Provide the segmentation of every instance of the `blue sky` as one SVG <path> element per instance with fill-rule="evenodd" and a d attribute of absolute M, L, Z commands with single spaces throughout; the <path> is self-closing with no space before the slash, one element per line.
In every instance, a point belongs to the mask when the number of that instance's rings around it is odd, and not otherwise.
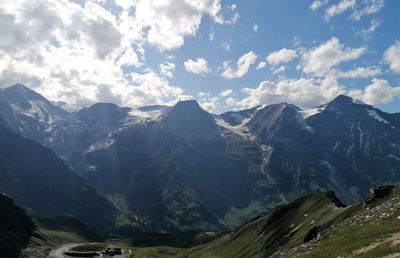
<path fill-rule="evenodd" d="M 71 104 L 69 108 L 86 106 L 98 102 L 111 102 L 126 106 L 137 106 L 153 104 L 172 104 L 181 99 L 195 98 L 209 111 L 219 113 L 228 110 L 245 108 L 260 104 L 269 104 L 286 101 L 306 109 L 327 102 L 339 94 L 346 94 L 390 112 L 400 112 L 400 2 L 384 0 L 252 0 L 242 1 L 206 0 L 199 1 L 179 0 L 158 1 L 154 0 L 99 0 L 93 1 L 39 0 L 32 4 L 28 1 L 19 0 L 0 4 L 0 25 L 6 32 L 0 43 L 0 87 L 6 87 L 17 82 L 23 83 L 53 100 L 60 100 Z"/>

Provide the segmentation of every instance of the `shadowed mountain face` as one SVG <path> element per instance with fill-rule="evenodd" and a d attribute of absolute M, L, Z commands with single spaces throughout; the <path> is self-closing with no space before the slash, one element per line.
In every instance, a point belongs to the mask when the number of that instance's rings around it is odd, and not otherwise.
<path fill-rule="evenodd" d="M 53 150 L 77 173 L 84 177 L 89 184 L 113 200 L 127 218 L 121 226 L 150 231 L 211 230 L 234 226 L 278 203 L 289 201 L 310 192 L 324 190 L 334 190 L 342 200 L 351 202 L 364 196 L 371 185 L 378 183 L 400 182 L 400 114 L 389 114 L 344 96 L 339 96 L 331 102 L 311 110 L 303 110 L 291 104 L 283 103 L 223 114 L 219 116 L 210 114 L 202 109 L 196 101 L 182 101 L 172 107 L 152 106 L 135 109 L 100 103 L 75 113 L 58 114 L 52 123 L 43 121 L 37 136 L 36 131 L 15 130 L 24 124 L 19 117 L 21 108 L 9 101 L 4 95 L 0 100 L 0 112 L 9 129 L 28 138 L 34 139 Z"/>
<path fill-rule="evenodd" d="M 91 187 L 85 184 L 81 178 L 71 172 L 67 166 L 50 150 L 31 140 L 29 140 L 15 134 L 4 127 L 5 122 L 0 119 L 0 191 L 7 193 L 15 199 L 16 203 L 35 216 L 40 217 L 49 217 L 58 215 L 69 214 L 76 216 L 80 218 L 88 223 L 101 229 L 112 226 L 114 216 L 116 211 L 112 204 L 105 198 L 101 196 Z"/>
<path fill-rule="evenodd" d="M 5 194 L 0 193 L 0 245 L 1 253 L 2 257 L 18 257 L 22 249 L 27 246 L 33 233 L 35 228 L 34 224 L 29 216 L 27 216 L 23 210 L 15 205 L 13 200 Z"/>

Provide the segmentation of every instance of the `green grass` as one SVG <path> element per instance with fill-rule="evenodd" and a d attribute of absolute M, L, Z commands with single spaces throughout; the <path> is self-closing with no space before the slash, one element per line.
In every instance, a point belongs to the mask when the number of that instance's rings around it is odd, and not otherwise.
<path fill-rule="evenodd" d="M 355 257 L 381 257 L 400 252 L 400 219 L 398 219 L 400 212 L 399 207 L 385 205 L 393 198 L 398 198 L 400 189 L 397 186 L 391 194 L 368 205 L 369 209 L 365 209 L 359 205 L 357 210 L 352 213 L 353 219 L 358 218 L 362 222 L 355 223 L 351 220 L 347 220 L 337 225 L 339 226 L 331 232 L 331 237 L 322 239 L 315 247 L 312 251 L 297 256 L 300 257 L 335 257 L 342 256 L 346 257 L 350 256 Z M 377 209 L 372 214 L 382 214 L 391 211 L 391 216 L 387 218 L 383 218 L 375 217 L 367 221 L 366 216 L 370 214 L 369 211 L 373 208 Z M 398 240 L 395 243 L 393 235 Z M 397 201 L 393 201 L 392 199 L 392 203 L 398 203 Z"/>
<path fill-rule="evenodd" d="M 299 199 L 284 207 L 277 208 L 271 213 L 244 225 L 231 234 L 223 235 L 206 244 L 190 248 L 156 247 L 131 247 L 133 257 L 186 257 L 190 258 L 203 257 L 217 257 L 222 258 L 227 257 L 267 257 L 284 251 L 286 257 L 336 257 L 340 256 L 347 257 L 381 257 L 400 252 L 400 208 L 394 208 L 393 204 L 399 196 L 400 188 L 396 188 L 391 194 L 368 205 L 368 210 L 361 202 L 345 208 L 339 208 L 332 201 L 332 197 L 326 193 L 313 194 Z M 305 236 L 310 228 L 314 225 L 318 227 L 322 235 L 321 239 L 308 243 L 311 249 L 297 249 L 300 251 L 291 251 L 302 245 Z M 391 209 L 391 217 L 379 218 L 380 213 L 385 213 L 385 209 Z M 373 219 L 365 220 L 366 214 L 378 214 Z"/>
<path fill-rule="evenodd" d="M 132 248 L 132 253 L 138 257 L 240 257 L 266 257 L 280 250 L 285 250 L 301 243 L 308 230 L 315 225 L 324 226 L 335 221 L 342 216 L 348 212 L 350 208 L 339 208 L 335 206 L 326 193 L 318 193 L 300 199 L 288 206 L 275 209 L 270 215 L 255 220 L 239 228 L 232 234 L 227 234 L 220 237 L 209 243 L 191 248 L 154 247 Z"/>
<path fill-rule="evenodd" d="M 71 251 L 80 252 L 99 252 L 104 250 L 110 245 L 106 243 L 88 243 L 90 244 L 85 244 L 77 246 L 72 248 Z"/>
<path fill-rule="evenodd" d="M 309 257 L 383 257 L 400 252 L 400 210 L 400 187 L 396 187 L 390 195 L 374 201 L 366 206 L 361 202 L 348 207 L 339 207 L 331 193 L 318 193 L 309 195 L 299 199 L 287 205 L 276 208 L 265 216 L 259 218 L 238 228 L 234 232 L 218 236 L 210 242 L 189 248 L 166 246 L 149 246 L 154 236 L 142 237 L 143 246 L 138 246 L 134 240 L 111 240 L 107 244 L 115 244 L 122 248 L 131 250 L 131 257 L 190 258 L 267 257 L 283 252 L 285 257 L 298 257 L 302 258 Z M 69 238 L 69 242 L 80 242 L 85 240 L 79 236 L 66 232 L 51 231 L 52 237 Z M 318 227 L 321 237 L 304 245 L 304 238 L 309 230 L 314 226 Z M 80 251 L 97 251 L 104 248 L 105 244 L 80 246 Z M 156 243 L 168 245 L 164 238 L 156 239 Z M 383 213 L 388 214 L 382 217 Z"/>
<path fill-rule="evenodd" d="M 329 257 L 348 256 L 353 255 L 353 252 L 362 248 L 367 247 L 374 243 L 378 243 L 388 238 L 395 233 L 400 232 L 400 222 L 396 219 L 390 219 L 380 223 L 374 222 L 362 225 L 363 226 L 349 226 L 339 232 L 332 238 L 322 242 L 316 249 L 300 257 Z M 390 243 L 384 243 L 362 254 L 353 257 L 382 257 L 382 255 L 387 255 L 400 250 L 400 246 L 391 246 Z"/>

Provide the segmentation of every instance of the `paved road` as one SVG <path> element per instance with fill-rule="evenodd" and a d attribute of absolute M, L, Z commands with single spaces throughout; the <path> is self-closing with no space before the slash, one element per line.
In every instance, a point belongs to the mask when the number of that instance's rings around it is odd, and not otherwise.
<path fill-rule="evenodd" d="M 79 244 L 73 243 L 69 243 L 60 246 L 55 249 L 52 250 L 49 256 L 55 258 L 62 258 L 69 257 L 64 255 L 64 252 L 66 252 L 72 248 L 81 245 Z"/>

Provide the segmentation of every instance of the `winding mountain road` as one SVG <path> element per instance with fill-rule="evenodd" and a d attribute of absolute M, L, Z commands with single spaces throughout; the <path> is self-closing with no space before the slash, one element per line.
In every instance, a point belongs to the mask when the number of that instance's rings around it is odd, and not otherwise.
<path fill-rule="evenodd" d="M 49 257 L 54 258 L 71 258 L 71 256 L 69 256 L 65 255 L 65 252 L 71 252 L 69 251 L 73 248 L 84 244 L 71 243 L 67 243 L 57 247 L 58 248 L 53 249 L 50 254 Z M 126 252 L 126 250 L 121 250 L 126 254 L 120 255 L 116 255 L 112 257 L 117 258 L 127 258 L 130 256 L 131 252 L 131 250 L 130 250 Z M 100 252 L 94 252 L 98 255 L 95 257 L 103 257 L 103 254 Z M 87 244 L 91 244 L 89 243 L 84 243 Z"/>

